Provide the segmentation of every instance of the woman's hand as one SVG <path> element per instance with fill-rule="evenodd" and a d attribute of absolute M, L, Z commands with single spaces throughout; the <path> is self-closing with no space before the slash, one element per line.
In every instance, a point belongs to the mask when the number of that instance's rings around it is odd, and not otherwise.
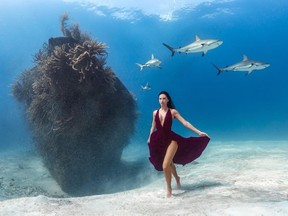
<path fill-rule="evenodd" d="M 209 137 L 207 133 L 203 132 L 200 131 L 199 136 L 203 137 L 207 136 L 205 137 Z"/>

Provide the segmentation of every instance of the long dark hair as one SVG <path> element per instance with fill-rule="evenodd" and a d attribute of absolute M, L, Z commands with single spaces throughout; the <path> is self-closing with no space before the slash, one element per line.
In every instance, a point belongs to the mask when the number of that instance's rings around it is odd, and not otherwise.
<path fill-rule="evenodd" d="M 165 91 L 161 91 L 158 95 L 158 99 L 161 94 L 167 95 L 166 96 L 168 99 L 169 100 L 167 104 L 168 108 L 175 109 L 176 109 L 176 108 L 173 102 L 171 97 L 170 97 L 169 93 Z"/>

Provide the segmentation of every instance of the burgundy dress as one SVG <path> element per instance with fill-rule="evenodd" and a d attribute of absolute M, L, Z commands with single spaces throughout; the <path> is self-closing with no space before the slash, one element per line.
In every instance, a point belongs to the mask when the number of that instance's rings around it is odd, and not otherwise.
<path fill-rule="evenodd" d="M 172 116 L 170 108 L 167 112 L 162 126 L 160 122 L 159 113 L 159 109 L 157 112 L 155 117 L 156 129 L 151 135 L 150 140 L 149 146 L 150 154 L 149 161 L 154 165 L 155 169 L 159 171 L 163 171 L 162 165 L 166 151 L 168 147 L 172 140 L 176 141 L 178 144 L 178 148 L 173 160 L 174 163 L 184 165 L 191 162 L 199 157 L 202 153 L 206 147 L 211 138 L 207 137 L 193 137 L 185 138 L 177 134 L 171 130 L 172 124 Z"/>

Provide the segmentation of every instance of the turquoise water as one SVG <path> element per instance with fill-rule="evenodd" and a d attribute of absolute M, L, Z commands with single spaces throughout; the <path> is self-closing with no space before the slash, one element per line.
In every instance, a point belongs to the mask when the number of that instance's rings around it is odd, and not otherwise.
<path fill-rule="evenodd" d="M 148 152 L 146 143 L 151 124 L 153 110 L 158 108 L 158 91 L 165 90 L 169 91 L 178 110 L 185 119 L 211 136 L 211 145 L 206 149 L 212 158 L 201 158 L 202 164 L 201 171 L 211 172 L 204 167 L 213 165 L 212 159 L 216 161 L 217 167 L 213 167 L 214 178 L 225 179 L 224 186 L 239 181 L 249 186 L 255 167 L 259 176 L 257 186 L 261 186 L 261 176 L 267 171 L 277 170 L 286 159 L 285 155 L 288 137 L 288 102 L 287 98 L 288 86 L 287 45 L 288 31 L 288 1 L 257 0 L 213 1 L 209 3 L 202 1 L 197 5 L 184 1 L 152 1 L 148 4 L 134 3 L 130 5 L 124 1 L 119 5 L 116 0 L 103 5 L 81 1 L 25 1 L 2 1 L 0 9 L 0 112 L 0 151 L 31 150 L 33 146 L 28 126 L 23 115 L 23 107 L 11 95 L 11 85 L 20 73 L 33 66 L 33 56 L 50 37 L 61 36 L 59 17 L 65 12 L 69 14 L 71 23 L 79 23 L 81 30 L 88 33 L 97 40 L 109 46 L 107 63 L 136 99 L 138 107 L 139 116 L 136 127 L 136 131 L 130 142 L 129 151 L 124 151 L 123 157 L 135 160 L 133 152 L 142 152 L 138 160 L 147 160 Z M 195 34 L 202 39 L 218 39 L 223 41 L 222 45 L 210 51 L 203 57 L 200 53 L 180 54 L 176 53 L 172 58 L 170 51 L 162 45 L 163 42 L 175 47 L 184 46 L 194 41 Z M 244 53 L 251 59 L 270 63 L 269 67 L 246 76 L 243 72 L 224 72 L 217 76 L 217 71 L 211 63 L 223 67 L 241 61 Z M 146 68 L 141 72 L 135 63 L 144 63 L 150 59 L 152 53 L 162 61 L 161 68 Z M 266 193 L 264 200 L 269 201 L 288 199 L 279 192 L 272 194 L 272 188 L 259 195 Z M 175 121 L 174 130 L 184 136 L 195 135 Z M 253 196 L 258 197 L 258 191 L 250 192 L 245 188 L 241 196 L 245 199 Z M 221 177 L 222 168 L 235 163 L 225 175 Z M 284 184 L 287 191 L 287 180 L 280 176 L 277 186 Z M 233 197 L 240 188 L 236 187 L 227 192 Z M 148 82 L 152 90 L 144 91 L 140 88 Z M 240 171 L 245 173 L 244 180 L 234 174 Z M 284 159 L 274 155 L 275 152 L 280 152 Z M 225 148 L 220 147 L 223 142 L 228 143 Z M 229 149 L 229 143 L 238 147 Z M 282 143 L 280 148 L 278 144 L 274 146 L 273 142 Z M 219 165 L 218 157 L 224 163 Z M 264 184 L 269 184 L 269 180 L 265 180 Z M 256 144 L 261 141 L 261 148 Z M 266 158 L 264 165 L 261 158 Z"/>
<path fill-rule="evenodd" d="M 105 6 L 98 8 L 92 4 L 81 4 L 76 1 L 31 1 L 27 2 L 17 1 L 2 1 L 0 11 L 0 26 L 2 30 L 0 36 L 0 45 L 1 71 L 0 75 L 1 89 L 0 93 L 1 149 L 26 145 L 30 144 L 29 133 L 21 112 L 21 108 L 11 95 L 11 85 L 19 74 L 33 65 L 33 56 L 49 38 L 61 35 L 59 18 L 64 12 L 68 12 L 70 16 L 70 23 L 79 23 L 81 30 L 88 33 L 97 40 L 105 43 L 109 46 L 108 65 L 112 67 L 117 76 L 136 97 L 140 115 L 138 121 L 136 138 L 140 142 L 146 142 L 151 120 L 152 111 L 158 107 L 157 94 L 163 89 L 169 91 L 179 112 L 188 120 L 196 126 L 205 131 L 216 141 L 231 140 L 286 140 L 288 124 L 287 77 L 286 49 L 288 5 L 287 1 L 233 1 L 225 2 L 215 1 L 209 5 L 203 2 L 195 7 L 189 3 L 181 4 L 177 1 L 168 1 L 165 7 L 156 1 L 151 6 L 134 3 L 132 10 L 127 2 L 122 4 L 123 8 L 109 8 Z M 175 47 L 183 46 L 193 42 L 195 34 L 204 39 L 212 38 L 223 40 L 223 44 L 217 48 L 209 51 L 203 58 L 200 53 L 182 54 L 176 54 L 172 58 L 170 51 L 162 45 L 163 42 Z M 254 72 L 246 77 L 243 72 L 226 72 L 216 77 L 217 70 L 211 65 L 212 62 L 222 67 L 241 61 L 244 53 L 251 59 L 269 63 L 270 67 Z M 162 69 L 154 68 L 146 68 L 141 72 L 135 62 L 144 63 L 150 59 L 152 53 L 162 61 Z M 151 87 L 151 91 L 143 91 L 140 86 L 148 82 Z M 121 16 L 124 12 L 131 15 L 125 18 Z M 170 14 L 165 20 L 163 14 Z M 185 128 L 182 133 L 187 133 Z"/>

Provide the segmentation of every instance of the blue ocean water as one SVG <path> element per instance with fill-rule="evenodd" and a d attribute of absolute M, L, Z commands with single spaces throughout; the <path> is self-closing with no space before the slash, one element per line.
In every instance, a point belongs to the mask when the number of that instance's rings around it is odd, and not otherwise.
<path fill-rule="evenodd" d="M 23 114 L 23 106 L 16 101 L 11 94 L 11 85 L 24 70 L 33 67 L 33 56 L 50 37 L 62 36 L 59 19 L 65 11 L 70 15 L 70 24 L 79 23 L 81 31 L 89 33 L 97 41 L 105 43 L 109 47 L 107 63 L 136 99 L 139 113 L 135 133 L 122 157 L 128 161 L 147 160 L 148 154 L 147 140 L 152 120 L 152 111 L 158 108 L 158 93 L 162 90 L 167 90 L 171 95 L 178 110 L 184 118 L 201 130 L 207 132 L 211 138 L 211 142 L 200 159 L 198 165 L 191 164 L 179 169 L 184 187 L 183 195 L 179 195 L 181 202 L 185 199 L 188 207 L 197 200 L 207 204 L 207 194 L 213 198 L 215 209 L 220 209 L 218 205 L 222 200 L 240 203 L 246 208 L 248 203 L 260 202 L 272 204 L 282 201 L 287 202 L 287 166 L 283 163 L 287 160 L 288 130 L 288 102 L 287 98 L 288 86 L 287 44 L 288 32 L 288 2 L 284 0 L 269 0 L 193 1 L 193 4 L 188 1 L 173 0 L 169 1 L 148 1 L 143 4 L 126 1 L 116 1 L 78 0 L 36 0 L 26 1 L 0 1 L 0 153 L 8 151 L 28 150 L 33 148 L 29 127 Z M 223 41 L 222 45 L 210 51 L 203 57 L 200 53 L 176 54 L 172 57 L 170 52 L 162 43 L 177 47 L 186 45 L 194 41 L 195 34 L 202 39 L 218 39 Z M 257 60 L 269 63 L 269 67 L 247 75 L 243 72 L 224 72 L 217 76 L 217 71 L 211 63 L 223 67 L 241 61 L 244 53 L 252 60 Z M 161 193 L 161 200 L 156 202 L 162 205 L 162 191 L 157 190 L 165 183 L 150 166 L 152 177 L 160 181 L 153 187 L 144 188 L 141 200 L 137 200 L 138 194 L 134 198 L 138 203 L 151 202 L 151 197 L 146 197 L 147 191 L 152 190 L 152 197 Z M 161 68 L 146 68 L 140 71 L 136 63 L 144 63 L 150 59 L 152 54 L 162 61 Z M 17 180 L 18 162 L 9 168 L 15 158 L 5 164 L 3 159 L 0 164 L 3 179 L 3 170 Z M 184 136 L 195 135 L 175 121 L 174 130 Z M 30 170 L 37 170 L 42 163 L 32 157 Z M 141 87 L 148 83 L 152 89 L 144 92 Z M 22 169 L 18 177 L 20 181 L 28 170 Z M 171 209 L 170 204 L 162 208 Z"/>
<path fill-rule="evenodd" d="M 145 8 L 156 8 L 147 13 L 139 8 L 127 8 L 124 0 L 122 8 L 101 6 L 92 1 L 27 1 L 1 1 L 0 14 L 0 60 L 0 89 L 0 123 L 0 149 L 14 148 L 31 145 L 30 135 L 20 106 L 11 95 L 11 85 L 19 74 L 33 65 L 33 56 L 49 38 L 61 35 L 59 17 L 65 12 L 69 13 L 71 23 L 79 23 L 81 30 L 88 33 L 97 40 L 105 43 L 109 46 L 107 63 L 137 99 L 138 110 L 140 114 L 137 124 L 137 131 L 133 140 L 142 145 L 146 142 L 152 118 L 152 111 L 158 107 L 157 95 L 160 90 L 169 90 L 179 112 L 189 121 L 200 129 L 207 132 L 215 141 L 234 140 L 287 140 L 288 119 L 287 80 L 287 58 L 286 51 L 288 47 L 286 40 L 288 33 L 288 2 L 283 0 L 277 1 L 268 0 L 262 1 L 213 1 L 209 3 L 202 1 L 197 5 L 188 4 L 181 9 L 179 1 L 167 1 L 166 6 L 172 8 L 167 17 L 159 16 L 157 9 L 161 2 L 155 2 Z M 193 42 L 196 34 L 202 39 L 213 38 L 223 40 L 223 44 L 217 48 L 209 51 L 203 58 L 200 53 L 176 54 L 172 57 L 170 51 L 162 45 L 163 42 L 175 47 L 183 46 Z M 211 63 L 223 67 L 241 61 L 244 53 L 251 59 L 269 63 L 270 67 L 254 72 L 248 76 L 241 72 L 229 72 L 216 76 L 217 71 Z M 152 53 L 162 61 L 162 69 L 150 68 L 140 71 L 135 62 L 144 63 L 150 59 Z M 176 123 L 175 130 L 185 135 L 189 135 L 189 131 Z M 151 91 L 143 91 L 140 86 L 149 82 Z"/>

